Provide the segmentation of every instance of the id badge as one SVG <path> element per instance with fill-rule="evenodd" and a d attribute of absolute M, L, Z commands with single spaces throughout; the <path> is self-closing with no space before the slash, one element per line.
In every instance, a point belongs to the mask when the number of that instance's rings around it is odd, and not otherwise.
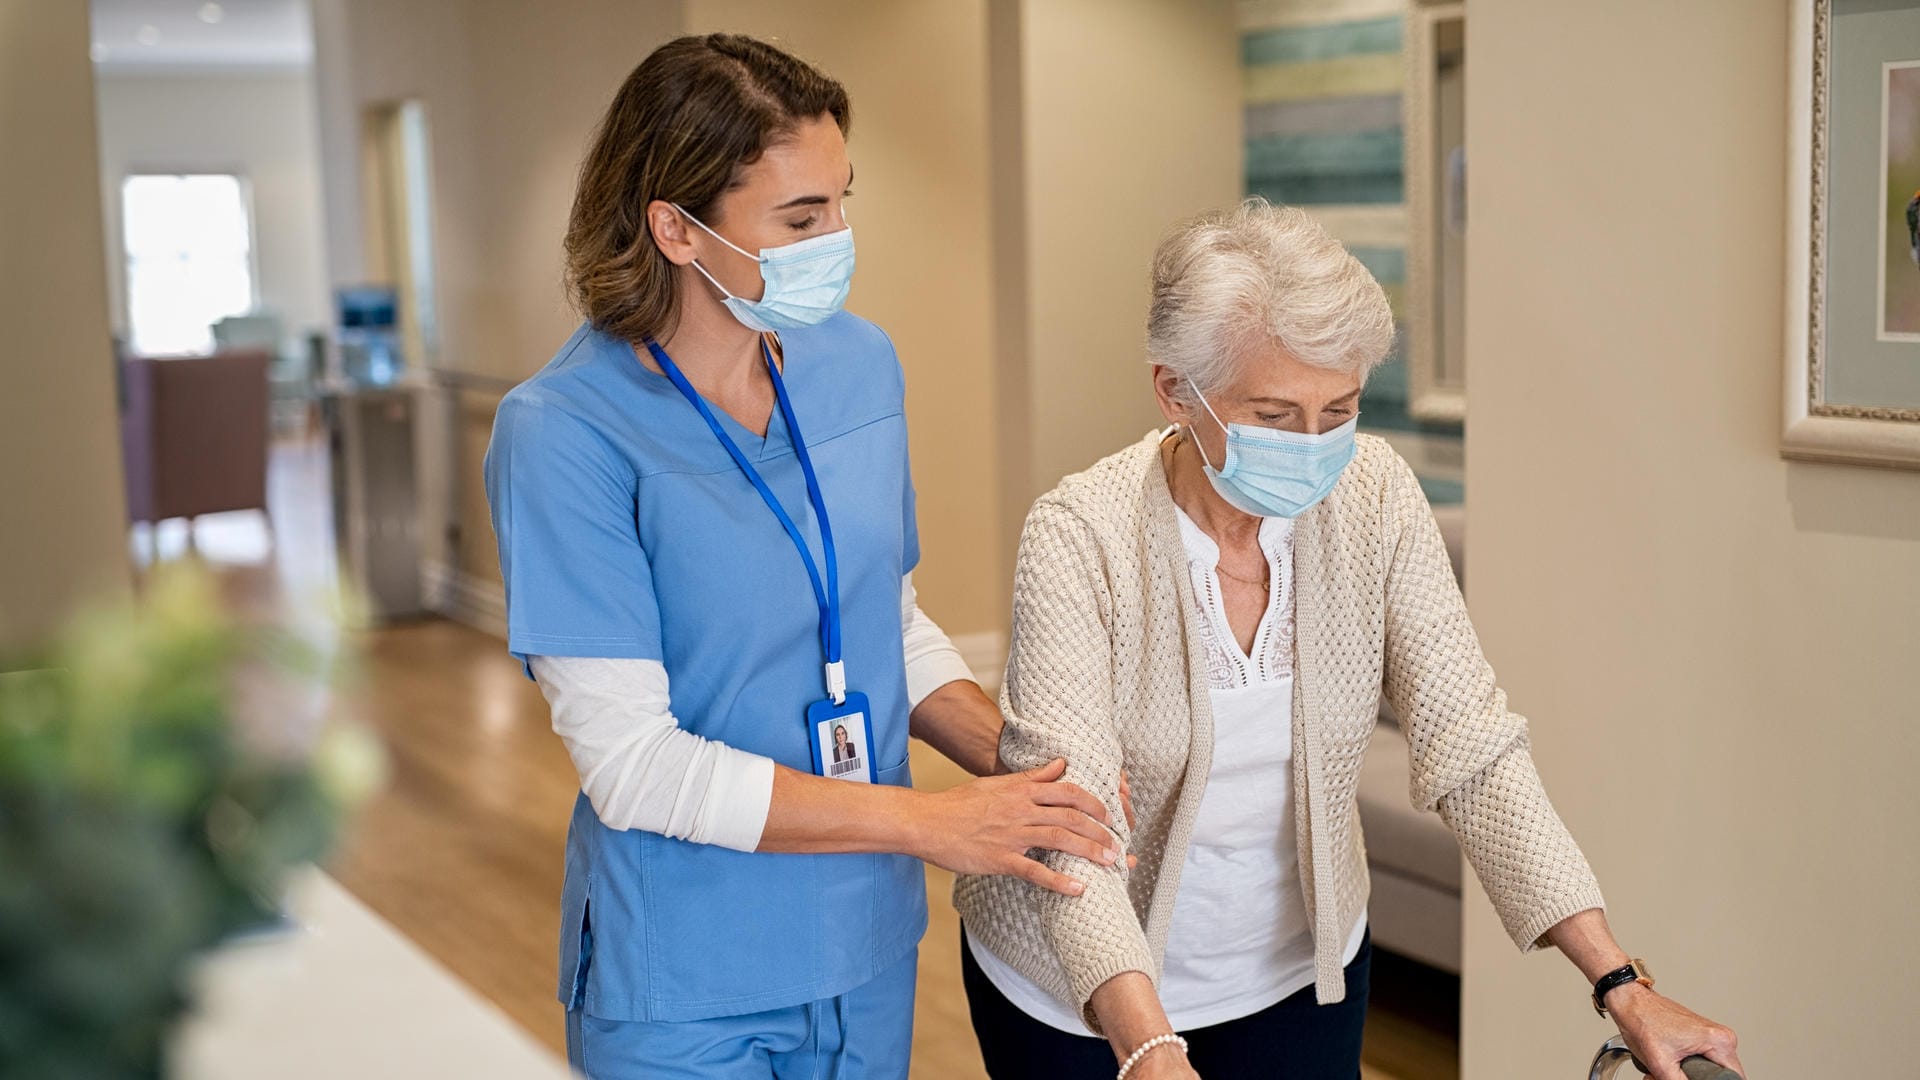
<path fill-rule="evenodd" d="M 875 782 L 872 762 L 873 740 L 868 701 L 863 693 L 848 691 L 843 703 L 836 705 L 830 698 L 817 701 L 808 707 L 806 717 L 815 774 L 825 777 L 867 783 Z"/>

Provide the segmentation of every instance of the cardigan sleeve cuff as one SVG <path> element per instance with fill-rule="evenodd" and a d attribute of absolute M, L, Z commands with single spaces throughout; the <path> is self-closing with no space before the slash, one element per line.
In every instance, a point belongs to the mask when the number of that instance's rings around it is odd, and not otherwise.
<path fill-rule="evenodd" d="M 1134 971 L 1142 972 L 1158 990 L 1158 980 L 1150 954 L 1143 940 L 1134 947 L 1119 949 L 1101 957 L 1092 966 L 1082 965 L 1068 973 L 1074 1000 L 1078 1005 L 1083 1020 L 1093 1034 L 1105 1037 L 1091 1003 L 1091 998 L 1097 989 L 1116 976 Z"/>
<path fill-rule="evenodd" d="M 1545 936 L 1555 926 L 1566 919 L 1587 910 L 1604 909 L 1604 900 L 1597 882 L 1591 882 L 1556 899 L 1549 905 L 1522 914 L 1518 921 L 1508 920 L 1507 929 L 1523 953 L 1547 947 L 1552 943 Z"/>
<path fill-rule="evenodd" d="M 1158 971 L 1152 951 L 1129 898 L 1124 871 L 1109 867 L 1099 867 L 1076 856 L 1053 853 L 1045 860 L 1054 869 L 1082 881 L 1087 889 L 1078 897 L 1068 897 L 1035 888 L 1043 936 L 1065 973 L 1070 1005 L 1075 1005 L 1091 1032 L 1102 1032 L 1089 1002 L 1095 990 L 1118 974 L 1138 970 L 1158 985 Z"/>

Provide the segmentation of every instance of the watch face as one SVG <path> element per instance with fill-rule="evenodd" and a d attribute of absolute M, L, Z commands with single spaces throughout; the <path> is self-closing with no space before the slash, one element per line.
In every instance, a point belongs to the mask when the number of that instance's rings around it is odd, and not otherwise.
<path fill-rule="evenodd" d="M 1632 963 L 1637 979 L 1650 986 L 1654 983 L 1654 977 L 1650 969 L 1642 960 L 1634 959 Z"/>

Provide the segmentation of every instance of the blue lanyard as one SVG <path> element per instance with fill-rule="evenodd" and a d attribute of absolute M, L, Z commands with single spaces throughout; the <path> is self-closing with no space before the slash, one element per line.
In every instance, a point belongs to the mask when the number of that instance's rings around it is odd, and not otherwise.
<path fill-rule="evenodd" d="M 820 612 L 820 634 L 824 651 L 827 689 L 837 705 L 845 701 L 846 684 L 841 652 L 841 626 L 836 552 L 824 499 L 779 369 L 762 339 L 762 354 L 774 388 L 776 399 L 791 438 L 820 527 L 826 568 L 825 584 L 804 537 L 767 484 L 718 421 L 707 404 L 660 345 L 649 338 L 647 348 L 677 389 L 694 407 L 782 525 L 798 551 L 808 573 Z"/>

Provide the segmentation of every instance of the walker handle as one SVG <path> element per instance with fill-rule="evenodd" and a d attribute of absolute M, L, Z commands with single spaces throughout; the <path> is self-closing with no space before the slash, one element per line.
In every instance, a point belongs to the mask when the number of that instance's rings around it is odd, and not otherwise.
<path fill-rule="evenodd" d="M 1681 1061 L 1681 1070 L 1689 1080 L 1743 1080 L 1740 1074 L 1703 1056 L 1696 1055 Z"/>
<path fill-rule="evenodd" d="M 1635 1068 L 1644 1076 L 1649 1070 L 1631 1054 L 1623 1036 L 1616 1034 L 1601 1046 L 1593 1061 L 1588 1080 L 1612 1076 L 1622 1060 L 1631 1060 Z M 1688 1080 L 1745 1080 L 1738 1072 L 1722 1066 L 1703 1056 L 1695 1055 L 1682 1060 L 1679 1067 Z"/>

